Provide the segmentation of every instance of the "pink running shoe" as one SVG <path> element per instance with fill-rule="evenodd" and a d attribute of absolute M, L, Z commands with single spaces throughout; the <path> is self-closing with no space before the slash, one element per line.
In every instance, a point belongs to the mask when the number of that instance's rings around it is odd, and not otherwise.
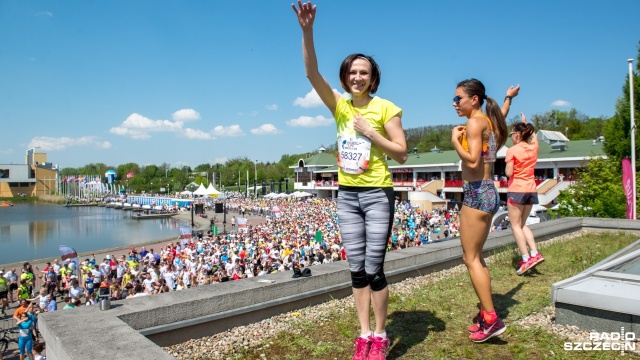
<path fill-rule="evenodd" d="M 522 275 L 532 267 L 532 263 L 531 261 L 532 257 L 530 257 L 527 261 L 521 260 L 518 264 L 516 270 L 516 274 L 518 275 Z"/>
<path fill-rule="evenodd" d="M 467 330 L 471 333 L 476 332 L 480 329 L 480 324 L 482 313 L 483 312 L 479 312 L 473 320 L 474 323 L 473 324 L 469 326 Z"/>
<path fill-rule="evenodd" d="M 529 257 L 532 264 L 530 267 L 530 269 L 534 268 L 536 266 L 541 263 L 545 260 L 540 253 L 537 253 L 536 256 Z"/>
<path fill-rule="evenodd" d="M 372 341 L 371 346 L 367 360 L 386 360 L 386 354 L 390 345 L 390 341 L 388 337 L 383 339 L 382 337 L 372 337 Z"/>
<path fill-rule="evenodd" d="M 492 338 L 500 335 L 506 331 L 506 325 L 498 317 L 493 324 L 489 324 L 483 319 L 481 320 L 480 325 L 480 329 L 476 332 L 470 334 L 469 336 L 470 340 L 476 343 L 481 343 L 486 341 Z"/>
<path fill-rule="evenodd" d="M 369 355 L 370 350 L 372 343 L 372 337 L 364 338 L 359 336 L 355 341 L 355 353 L 351 360 L 367 360 Z"/>

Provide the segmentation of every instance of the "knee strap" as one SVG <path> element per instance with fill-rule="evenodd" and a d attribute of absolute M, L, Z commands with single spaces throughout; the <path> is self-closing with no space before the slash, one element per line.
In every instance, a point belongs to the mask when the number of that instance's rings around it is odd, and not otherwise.
<path fill-rule="evenodd" d="M 377 273 L 373 274 L 366 274 L 367 279 L 372 291 L 378 291 L 382 290 L 387 287 L 387 283 L 385 275 L 382 269 L 380 269 Z"/>
<path fill-rule="evenodd" d="M 358 289 L 363 288 L 369 286 L 368 276 L 364 270 L 360 270 L 362 271 L 355 272 L 351 272 L 352 286 L 354 288 Z"/>

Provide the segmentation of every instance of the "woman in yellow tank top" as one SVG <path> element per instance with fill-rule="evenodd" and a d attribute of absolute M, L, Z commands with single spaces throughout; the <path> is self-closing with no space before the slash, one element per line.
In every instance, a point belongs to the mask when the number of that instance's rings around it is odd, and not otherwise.
<path fill-rule="evenodd" d="M 340 224 L 341 239 L 345 250 L 351 276 L 352 288 L 360 332 L 354 342 L 354 354 L 351 360 L 385 360 L 390 343 L 386 330 L 386 324 L 389 296 L 389 289 L 384 271 L 385 253 L 393 224 L 395 200 L 392 181 L 385 154 L 402 164 L 407 160 L 406 141 L 401 121 L 402 110 L 391 101 L 375 96 L 381 79 L 381 71 L 375 60 L 370 56 L 358 53 L 348 55 L 340 66 L 339 79 L 343 89 L 350 94 L 350 99 L 345 99 L 333 89 L 319 71 L 313 36 L 313 27 L 316 17 L 316 6 L 309 2 L 303 3 L 299 0 L 298 6 L 292 5 L 303 34 L 303 57 L 306 75 L 312 86 L 335 119 L 339 151 L 338 160 L 338 180 L 337 213 Z M 371 318 L 372 309 L 374 321 L 372 325 Z"/>
<path fill-rule="evenodd" d="M 460 212 L 460 238 L 463 251 L 463 260 L 469 272 L 470 278 L 480 302 L 480 310 L 473 325 L 469 327 L 470 339 L 475 342 L 483 342 L 504 332 L 507 328 L 495 312 L 491 295 L 491 277 L 481 253 L 491 227 L 491 220 L 499 206 L 499 195 L 492 180 L 492 166 L 495 161 L 497 150 L 503 146 L 507 138 L 507 128 L 505 120 L 512 98 L 518 94 L 519 86 L 509 88 L 502 110 L 493 99 L 486 96 L 484 85 L 478 80 L 470 79 L 459 83 L 456 88 L 453 104 L 458 116 L 468 118 L 466 126 L 456 126 L 452 131 L 452 143 L 461 160 L 463 187 L 463 205 Z M 486 100 L 485 113 L 481 108 Z"/>

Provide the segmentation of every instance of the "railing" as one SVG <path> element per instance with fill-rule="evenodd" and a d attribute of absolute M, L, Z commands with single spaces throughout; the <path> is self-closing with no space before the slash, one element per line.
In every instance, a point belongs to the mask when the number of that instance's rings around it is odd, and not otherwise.
<path fill-rule="evenodd" d="M 309 182 L 314 184 L 316 188 L 331 187 L 338 187 L 338 181 L 332 180 L 328 180 L 326 181 L 321 181 Z M 449 187 L 454 188 L 463 186 L 463 180 L 444 180 L 444 187 Z M 414 185 L 413 180 L 408 180 L 406 181 L 393 181 L 393 185 L 396 187 L 413 187 Z M 500 180 L 498 181 L 493 181 L 497 188 L 508 188 L 508 180 Z M 415 186 L 418 188 L 421 187 L 430 182 L 426 180 L 417 180 Z M 539 180 L 535 180 L 537 186 L 546 180 Z"/>
<path fill-rule="evenodd" d="M 338 185 L 338 181 L 332 181 L 326 180 L 328 181 L 316 181 L 315 184 L 316 188 L 321 187 L 337 187 Z"/>
<path fill-rule="evenodd" d="M 317 188 L 330 187 L 337 187 L 338 185 L 338 181 L 330 181 L 326 180 L 328 181 L 314 181 L 316 189 Z M 412 180 L 409 180 L 405 181 L 393 181 L 393 185 L 397 187 L 413 187 L 414 185 L 413 181 Z M 421 180 L 420 181 L 416 181 L 416 187 L 420 187 L 427 183 L 429 181 Z"/>
<path fill-rule="evenodd" d="M 461 180 L 445 180 L 445 187 L 462 187 L 463 185 L 463 181 Z"/>

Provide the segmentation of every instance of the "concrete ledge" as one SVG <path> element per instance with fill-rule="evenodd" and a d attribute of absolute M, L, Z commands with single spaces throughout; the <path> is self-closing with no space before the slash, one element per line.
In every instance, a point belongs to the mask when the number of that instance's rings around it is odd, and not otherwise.
<path fill-rule="evenodd" d="M 110 310 L 100 311 L 98 306 L 83 307 L 69 311 L 59 311 L 42 315 L 38 323 L 47 345 L 47 358 L 51 360 L 70 359 L 107 358 L 111 360 L 137 358 L 131 351 L 136 348 L 136 354 L 144 353 L 146 358 L 158 360 L 174 358 L 158 347 L 179 343 L 189 339 L 207 336 L 238 326 L 258 321 L 275 315 L 351 294 L 351 281 L 347 262 L 340 262 L 311 267 L 312 277 L 291 279 L 292 272 L 286 272 L 164 294 L 113 302 Z M 386 253 L 385 270 L 390 282 L 396 282 L 405 278 L 425 274 L 454 266 L 461 263 L 462 250 L 457 239 Z M 564 218 L 530 226 L 538 242 L 582 229 L 585 225 L 585 218 Z M 485 256 L 515 245 L 511 231 L 503 231 L 490 234 L 485 247 Z M 589 227 L 605 229 L 626 229 L 630 224 L 613 220 L 608 228 L 609 220 L 595 219 L 586 222 Z M 93 341 L 85 341 L 88 333 L 92 339 L 100 339 L 100 347 Z M 270 283 L 257 282 L 258 280 L 274 280 Z"/>
<path fill-rule="evenodd" d="M 556 305 L 556 323 L 560 325 L 568 325 L 577 326 L 581 328 L 595 330 L 598 332 L 619 333 L 623 327 L 626 332 L 631 332 L 635 333 L 636 338 L 640 337 L 640 317 L 635 315 L 625 314 L 598 309 L 557 302 Z"/>

